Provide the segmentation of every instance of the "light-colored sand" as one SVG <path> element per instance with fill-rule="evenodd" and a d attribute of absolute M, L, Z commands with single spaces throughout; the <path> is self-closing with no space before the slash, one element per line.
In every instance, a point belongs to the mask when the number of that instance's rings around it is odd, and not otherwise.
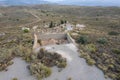
<path fill-rule="evenodd" d="M 0 80 L 12 80 L 13 78 L 17 78 L 19 80 L 36 80 L 32 75 L 31 77 L 29 70 L 27 69 L 27 65 L 28 65 L 25 61 L 20 58 L 14 58 L 13 60 L 14 64 L 8 67 L 8 71 L 5 72 L 5 71 L 0 72 Z"/>
<path fill-rule="evenodd" d="M 79 53 L 77 52 L 77 48 L 72 44 L 66 44 L 62 45 L 55 45 L 44 47 L 48 50 L 51 51 L 55 51 L 57 52 L 67 59 L 67 64 L 66 68 L 65 68 L 60 72 L 58 72 L 59 69 L 55 67 L 52 68 L 52 75 L 49 77 L 42 80 L 67 80 L 70 76 L 72 79 L 73 80 L 112 80 L 110 79 L 105 79 L 104 76 L 103 72 L 96 67 L 94 66 L 88 66 L 86 62 L 85 63 L 85 59 L 79 57 Z M 13 60 L 14 64 L 8 67 L 8 71 L 6 72 L 2 71 L 1 73 L 0 71 L 0 80 L 13 80 L 11 79 L 15 77 L 18 78 L 18 80 L 36 80 L 35 77 L 31 76 L 29 70 L 26 68 L 28 64 L 20 58 L 14 58 Z"/>
<path fill-rule="evenodd" d="M 52 72 L 53 71 L 51 76 L 43 80 L 67 80 L 70 76 L 72 79 L 73 80 L 111 80 L 109 79 L 105 79 L 104 76 L 103 72 L 96 67 L 94 66 L 88 66 L 84 59 L 79 57 L 79 53 L 77 52 L 77 48 L 72 44 L 64 44 L 66 45 L 61 45 L 47 46 L 46 49 L 50 51 L 55 51 L 57 52 L 67 59 L 67 67 L 60 72 L 58 72 L 58 68 L 54 67 L 52 68 Z"/>

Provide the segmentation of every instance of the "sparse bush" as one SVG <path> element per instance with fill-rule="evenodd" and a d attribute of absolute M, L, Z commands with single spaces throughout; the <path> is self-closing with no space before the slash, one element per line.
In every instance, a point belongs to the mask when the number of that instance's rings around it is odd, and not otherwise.
<path fill-rule="evenodd" d="M 108 67 L 110 68 L 114 68 L 114 65 L 113 64 L 109 64 Z"/>
<path fill-rule="evenodd" d="M 24 27 L 22 29 L 24 33 L 28 33 L 30 30 L 30 28 Z"/>
<path fill-rule="evenodd" d="M 7 50 L 3 48 L 1 48 L 0 51 L 0 62 L 1 62 L 5 63 L 3 62 L 11 58 L 12 56 L 12 50 L 11 49 L 7 49 Z"/>
<path fill-rule="evenodd" d="M 33 63 L 30 65 L 30 69 L 31 73 L 37 77 L 39 79 L 41 79 L 47 77 L 51 75 L 51 69 L 42 64 L 43 63 L 37 62 L 39 63 Z"/>
<path fill-rule="evenodd" d="M 65 19 L 64 23 L 66 24 L 67 22 Z"/>
<path fill-rule="evenodd" d="M 103 44 L 107 43 L 107 39 L 105 38 L 99 38 L 97 41 L 98 43 Z"/>
<path fill-rule="evenodd" d="M 66 24 L 68 22 L 66 20 L 62 20 L 61 19 L 60 24 Z"/>
<path fill-rule="evenodd" d="M 117 23 L 111 23 L 107 26 L 109 27 L 114 28 L 119 28 L 120 25 Z"/>
<path fill-rule="evenodd" d="M 11 49 L 7 49 L 1 48 L 0 51 L 0 71 L 5 70 L 7 66 L 12 64 L 12 62 L 10 61 L 12 58 L 12 53 Z"/>
<path fill-rule="evenodd" d="M 12 48 L 12 52 L 15 56 L 24 57 L 22 58 L 28 62 L 32 59 L 31 58 L 32 49 L 29 47 L 24 46 L 21 44 L 19 45 L 18 45 Z"/>
<path fill-rule="evenodd" d="M 49 28 L 51 28 L 55 27 L 54 23 L 51 21 L 49 25 Z"/>
<path fill-rule="evenodd" d="M 22 52 L 26 51 L 25 50 L 23 46 L 22 45 L 18 45 L 12 48 L 13 53 L 15 56 L 19 56 L 21 57 L 25 54 Z M 23 50 L 24 50 L 24 51 L 23 51 Z"/>
<path fill-rule="evenodd" d="M 42 80 L 42 78 L 45 78 L 51 75 L 51 69 L 49 67 L 57 66 L 58 68 L 62 68 L 66 67 L 67 63 L 65 58 L 61 58 L 63 57 L 57 53 L 53 52 L 49 52 L 43 48 L 41 48 L 39 53 L 35 55 L 36 54 L 32 54 L 31 56 L 32 60 L 32 62 L 29 67 L 31 74 L 36 76 L 38 79 L 38 80 Z"/>
<path fill-rule="evenodd" d="M 38 43 L 41 45 L 42 45 L 42 43 L 41 39 L 37 41 L 39 42 Z"/>
<path fill-rule="evenodd" d="M 93 44 L 89 44 L 85 46 L 86 49 L 91 52 L 96 52 L 97 49 L 95 45 Z"/>
<path fill-rule="evenodd" d="M 42 13 L 46 13 L 46 11 L 45 10 L 41 10 Z"/>
<path fill-rule="evenodd" d="M 19 19 L 16 19 L 16 21 L 19 21 Z"/>
<path fill-rule="evenodd" d="M 1 44 L 3 43 L 0 43 L 0 66 L 0 70 L 6 70 L 6 68 L 10 65 L 14 63 L 10 61 L 12 60 L 10 59 L 12 59 L 16 56 L 20 56 L 26 60 L 26 61 L 30 61 L 30 58 L 29 58 L 32 48 L 31 44 L 27 42 L 29 41 L 27 40 L 30 40 L 31 39 L 29 35 L 27 33 L 27 37 L 26 34 L 22 35 L 19 34 L 19 35 L 16 36 L 15 34 L 15 39 L 12 39 L 12 41 L 7 42 L 3 44 L 3 47 Z M 12 35 L 14 35 L 13 33 Z"/>
<path fill-rule="evenodd" d="M 10 61 L 9 60 L 8 65 L 11 65 L 15 62 Z"/>
<path fill-rule="evenodd" d="M 86 62 L 89 63 L 87 64 L 91 66 L 95 64 L 97 62 L 93 59 L 86 53 L 81 50 L 80 53 L 81 54 L 80 57 L 86 59 Z"/>
<path fill-rule="evenodd" d="M 118 77 L 116 74 L 109 72 L 105 74 L 114 80 L 120 80 L 116 78 Z"/>
<path fill-rule="evenodd" d="M 64 22 L 65 21 L 61 20 L 61 24 L 64 24 Z"/>
<path fill-rule="evenodd" d="M 100 65 L 97 66 L 105 72 L 108 70 L 108 67 L 107 67 L 103 65 L 98 64 Z"/>
<path fill-rule="evenodd" d="M 57 64 L 59 68 L 63 68 L 66 67 L 67 64 L 66 61 L 61 61 L 63 62 L 58 62 L 58 64 Z"/>
<path fill-rule="evenodd" d="M 116 54 L 120 54 L 120 50 L 118 49 L 112 49 L 112 52 Z"/>
<path fill-rule="evenodd" d="M 12 80 L 19 80 L 17 78 L 13 78 Z"/>
<path fill-rule="evenodd" d="M 96 63 L 95 60 L 89 58 L 88 60 L 87 58 L 87 63 L 90 65 L 94 65 Z"/>
<path fill-rule="evenodd" d="M 28 33 L 30 31 L 26 29 L 25 28 L 24 33 Z"/>
<path fill-rule="evenodd" d="M 43 48 L 41 48 L 39 53 L 38 54 L 37 58 L 38 58 L 40 62 L 47 66 L 51 67 L 56 66 L 60 68 L 65 68 L 67 64 L 66 59 L 67 58 L 64 58 L 59 54 L 55 52 L 49 52 Z"/>
<path fill-rule="evenodd" d="M 85 44 L 88 43 L 88 39 L 87 36 L 81 36 L 77 39 L 77 43 Z"/>
<path fill-rule="evenodd" d="M 72 78 L 70 77 L 66 80 L 72 80 Z"/>
<path fill-rule="evenodd" d="M 44 47 L 43 49 L 42 47 L 40 50 L 40 53 L 44 53 L 45 51 Z"/>
<path fill-rule="evenodd" d="M 119 33 L 114 31 L 112 31 L 107 34 L 111 35 L 119 35 Z"/>

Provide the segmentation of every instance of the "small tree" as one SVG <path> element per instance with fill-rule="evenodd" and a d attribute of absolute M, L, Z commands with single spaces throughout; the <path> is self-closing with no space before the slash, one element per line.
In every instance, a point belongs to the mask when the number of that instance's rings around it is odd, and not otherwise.
<path fill-rule="evenodd" d="M 51 22 L 49 26 L 49 28 L 53 28 L 54 26 L 52 25 L 54 25 L 52 21 Z"/>
<path fill-rule="evenodd" d="M 111 35 L 119 35 L 119 33 L 114 31 L 112 31 L 107 34 Z"/>
<path fill-rule="evenodd" d="M 107 39 L 105 38 L 99 38 L 97 41 L 98 43 L 103 44 L 107 43 Z"/>
<path fill-rule="evenodd" d="M 65 19 L 64 23 L 66 24 L 67 22 Z"/>
<path fill-rule="evenodd" d="M 61 24 L 64 24 L 64 22 L 65 21 L 61 20 Z"/>
<path fill-rule="evenodd" d="M 87 36 L 80 36 L 77 40 L 78 43 L 84 44 L 88 43 L 88 39 Z"/>

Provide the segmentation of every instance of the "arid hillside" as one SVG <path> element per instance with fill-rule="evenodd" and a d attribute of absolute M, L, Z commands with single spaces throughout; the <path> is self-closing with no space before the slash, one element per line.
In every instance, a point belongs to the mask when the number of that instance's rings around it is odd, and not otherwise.
<path fill-rule="evenodd" d="M 75 30 L 69 31 L 70 35 L 74 38 L 78 46 L 80 54 L 80 57 L 85 58 L 86 62 L 90 65 L 95 65 L 103 71 L 105 75 L 105 77 L 108 77 L 114 80 L 120 80 L 120 7 L 92 7 L 76 6 L 56 5 L 49 5 L 45 4 L 47 5 L 40 5 L 22 6 L 18 6 L 0 7 L 0 71 L 5 70 L 7 66 L 11 64 L 9 61 L 13 59 L 16 56 L 20 56 L 24 59 L 29 62 L 32 61 L 31 56 L 34 58 L 35 55 L 32 56 L 31 54 L 33 39 L 32 30 L 33 26 L 37 26 L 40 32 L 44 31 L 46 33 L 50 31 L 54 30 L 61 28 L 61 24 L 64 24 L 68 22 L 74 25 L 75 28 L 77 24 L 82 24 L 86 27 L 82 30 L 77 29 Z M 25 27 L 30 28 L 31 31 L 23 31 L 22 28 Z M 33 63 L 32 65 L 37 65 L 37 63 Z M 62 66 L 66 66 L 62 62 Z M 50 73 L 46 76 L 50 75 Z M 42 51 L 46 52 L 45 50 Z M 46 29 L 47 26 L 47 31 Z M 22 50 L 22 55 L 21 53 Z"/>

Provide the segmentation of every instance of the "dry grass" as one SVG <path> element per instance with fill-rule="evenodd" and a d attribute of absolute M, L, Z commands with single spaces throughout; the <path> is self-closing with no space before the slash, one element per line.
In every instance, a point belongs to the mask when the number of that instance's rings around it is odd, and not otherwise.
<path fill-rule="evenodd" d="M 42 5 L 38 6 L 28 7 L 20 7 L 22 6 L 14 7 L 4 7 L 0 8 L 0 13 L 4 14 L 0 17 L 0 32 L 4 32 L 6 36 L 0 36 L 0 54 L 0 60 L 2 64 L 0 62 L 0 66 L 6 64 L 13 58 L 11 57 L 18 56 L 22 56 L 26 61 L 30 62 L 37 58 L 35 57 L 37 56 L 31 55 L 32 45 L 32 38 L 31 33 L 24 33 L 22 32 L 20 27 L 18 26 L 27 27 L 33 27 L 34 25 L 38 25 L 39 29 L 43 29 L 43 27 L 46 23 L 47 25 L 52 21 L 55 23 L 59 24 L 61 20 L 66 20 L 74 24 L 79 23 L 84 24 L 87 26 L 85 30 L 81 31 L 73 31 L 79 34 L 78 35 L 78 36 L 72 36 L 76 39 L 77 37 L 82 35 L 88 36 L 89 42 L 86 44 L 82 46 L 80 44 L 80 49 L 82 49 L 85 54 L 81 54 L 81 56 L 84 56 L 89 64 L 96 64 L 99 68 L 103 70 L 106 75 L 116 80 L 120 79 L 120 65 L 119 59 L 120 61 L 120 56 L 119 52 L 120 48 L 119 44 L 120 40 L 120 33 L 119 35 L 120 29 L 120 8 L 118 7 L 86 7 L 70 6 Z M 30 10 L 30 11 L 35 13 L 42 20 L 37 23 L 32 24 L 27 26 L 25 26 L 22 24 L 30 23 L 36 20 L 37 19 L 30 14 L 30 13 L 25 11 L 24 9 Z M 103 44 L 104 40 L 103 38 L 107 39 L 107 43 L 101 45 L 101 41 Z M 1 70 L 5 69 L 5 65 Z M 113 35 L 113 34 L 117 34 L 118 35 Z"/>

